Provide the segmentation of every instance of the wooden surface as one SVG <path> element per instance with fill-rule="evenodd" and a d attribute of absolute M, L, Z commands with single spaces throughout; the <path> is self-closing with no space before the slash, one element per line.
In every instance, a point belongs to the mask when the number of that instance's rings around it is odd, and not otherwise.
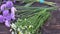
<path fill-rule="evenodd" d="M 42 34 L 60 34 L 60 9 L 56 10 L 52 12 L 51 11 L 51 16 L 46 22 L 42 28 Z M 47 0 L 50 1 L 58 3 L 56 5 L 56 6 L 60 6 L 60 0 Z"/>
<path fill-rule="evenodd" d="M 11 29 L 5 26 L 5 25 L 0 23 L 0 34 L 10 34 L 10 33 L 9 29 Z"/>

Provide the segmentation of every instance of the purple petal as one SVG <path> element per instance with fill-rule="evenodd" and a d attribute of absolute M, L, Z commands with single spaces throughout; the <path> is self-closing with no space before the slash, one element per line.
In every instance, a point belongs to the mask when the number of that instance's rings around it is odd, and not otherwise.
<path fill-rule="evenodd" d="M 3 16 L 8 16 L 9 14 L 9 10 L 4 10 L 3 12 Z"/>
<path fill-rule="evenodd" d="M 15 19 L 15 7 L 12 7 L 11 10 L 11 16 L 14 21 Z"/>
<path fill-rule="evenodd" d="M 4 19 L 9 20 L 10 22 L 11 18 L 11 15 L 8 10 L 4 10 L 3 13 Z"/>
<path fill-rule="evenodd" d="M 6 4 L 7 8 L 11 8 L 13 6 L 13 2 L 11 1 L 7 1 Z"/>
<path fill-rule="evenodd" d="M 6 26 L 9 27 L 10 27 L 10 21 L 6 20 L 5 23 Z"/>
<path fill-rule="evenodd" d="M 6 4 L 2 4 L 1 7 L 1 11 L 4 11 L 6 7 Z"/>
<path fill-rule="evenodd" d="M 11 16 L 9 15 L 10 16 L 5 17 L 5 19 L 11 21 Z"/>
<path fill-rule="evenodd" d="M 15 14 L 11 13 L 11 17 L 14 21 L 15 19 Z"/>

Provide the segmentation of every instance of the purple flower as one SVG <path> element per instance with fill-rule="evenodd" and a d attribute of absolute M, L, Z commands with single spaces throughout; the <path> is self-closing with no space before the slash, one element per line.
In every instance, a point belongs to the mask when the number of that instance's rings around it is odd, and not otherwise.
<path fill-rule="evenodd" d="M 1 11 L 4 11 L 6 7 L 6 4 L 2 4 L 1 7 Z"/>
<path fill-rule="evenodd" d="M 11 21 L 11 15 L 9 15 L 5 17 L 5 19 Z"/>
<path fill-rule="evenodd" d="M 3 21 L 5 21 L 5 25 L 8 27 L 10 27 L 11 15 L 9 12 L 9 10 L 4 10 L 3 12 L 3 16 L 5 20 Z"/>
<path fill-rule="evenodd" d="M 11 1 L 7 1 L 6 4 L 7 8 L 9 8 L 13 7 L 13 2 Z"/>
<path fill-rule="evenodd" d="M 11 9 L 11 16 L 14 21 L 15 19 L 15 13 L 16 9 L 17 8 L 13 7 Z"/>
<path fill-rule="evenodd" d="M 9 27 L 10 27 L 10 21 L 6 20 L 5 23 L 6 26 Z"/>
<path fill-rule="evenodd" d="M 3 16 L 5 19 L 10 21 L 11 19 L 11 13 L 10 15 L 9 10 L 4 10 L 3 12 Z"/>
<path fill-rule="evenodd" d="M 15 14 L 11 13 L 11 19 L 15 20 Z"/>
<path fill-rule="evenodd" d="M 4 10 L 3 12 L 3 16 L 5 16 L 5 17 L 9 15 L 9 10 Z"/>

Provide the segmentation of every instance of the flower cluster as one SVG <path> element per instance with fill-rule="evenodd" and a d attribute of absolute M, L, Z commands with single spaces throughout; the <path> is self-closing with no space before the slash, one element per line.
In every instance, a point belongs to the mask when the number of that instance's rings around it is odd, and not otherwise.
<path fill-rule="evenodd" d="M 11 24 L 11 28 L 15 30 L 14 31 L 16 30 L 17 31 L 16 34 L 18 32 L 20 34 L 31 34 L 30 30 L 34 27 L 33 26 L 30 21 L 29 22 L 26 18 L 24 19 L 23 20 L 18 18 L 17 22 L 15 24 L 13 23 Z"/>
<path fill-rule="evenodd" d="M 5 22 L 5 25 L 8 27 L 10 27 L 10 23 L 11 19 L 14 20 L 15 20 L 15 13 L 16 9 L 13 5 L 13 2 L 11 1 L 6 1 L 6 3 L 1 5 L 1 9 L 0 7 L 2 14 L 0 16 L 0 21 L 1 23 Z"/>

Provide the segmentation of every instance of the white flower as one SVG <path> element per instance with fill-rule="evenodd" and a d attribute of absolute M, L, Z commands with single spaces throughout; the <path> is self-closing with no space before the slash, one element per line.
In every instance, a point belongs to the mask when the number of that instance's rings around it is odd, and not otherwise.
<path fill-rule="evenodd" d="M 19 31 L 18 34 L 23 34 L 23 32 L 21 31 Z"/>
<path fill-rule="evenodd" d="M 26 17 L 25 20 L 27 20 Z"/>
<path fill-rule="evenodd" d="M 29 31 L 28 34 L 31 34 Z"/>
<path fill-rule="evenodd" d="M 12 30 L 13 29 L 8 30 L 11 32 Z"/>
<path fill-rule="evenodd" d="M 16 26 L 13 22 L 11 25 L 11 28 L 16 29 Z"/>
<path fill-rule="evenodd" d="M 34 27 L 31 25 L 29 25 L 29 28 Z"/>
<path fill-rule="evenodd" d="M 20 28 L 16 29 L 19 31 L 20 31 Z"/>
<path fill-rule="evenodd" d="M 12 31 L 11 34 L 14 34 L 14 31 Z"/>

